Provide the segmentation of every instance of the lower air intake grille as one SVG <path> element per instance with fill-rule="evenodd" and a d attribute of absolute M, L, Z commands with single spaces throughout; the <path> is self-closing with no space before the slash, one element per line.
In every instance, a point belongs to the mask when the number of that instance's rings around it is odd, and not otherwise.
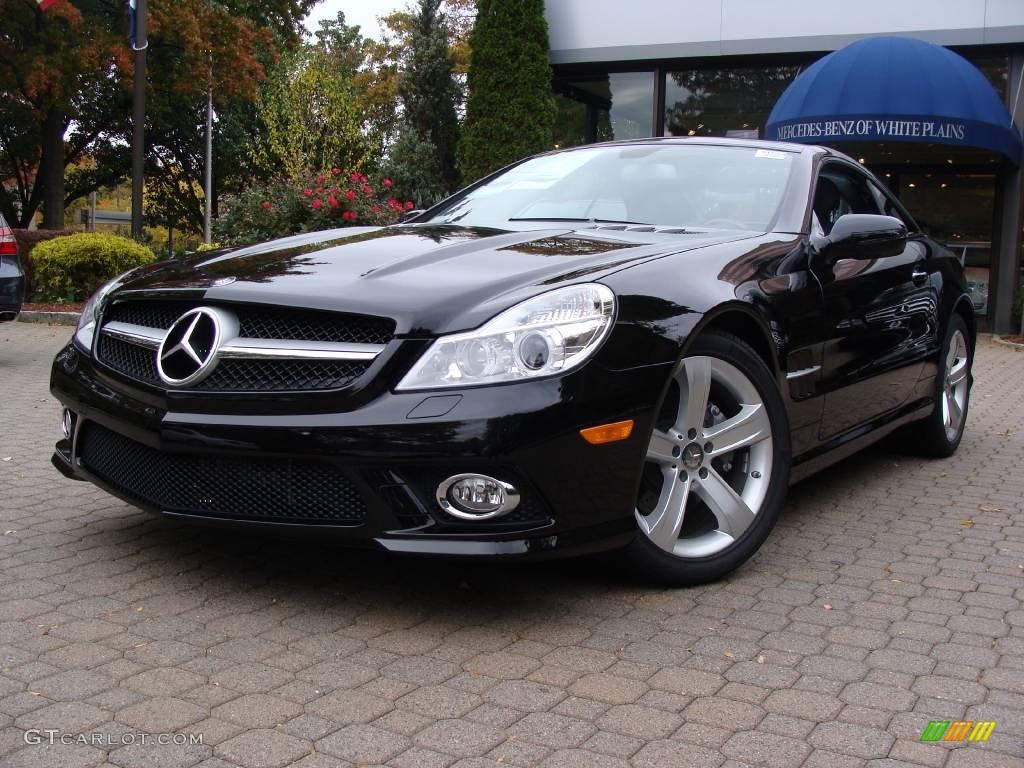
<path fill-rule="evenodd" d="M 78 439 L 78 452 L 85 469 L 124 494 L 142 503 L 165 511 L 213 517 L 272 522 L 341 525 L 359 525 L 366 519 L 366 508 L 358 491 L 340 470 L 329 464 L 266 457 L 242 458 L 207 455 L 163 453 L 93 423 L 85 423 Z"/>

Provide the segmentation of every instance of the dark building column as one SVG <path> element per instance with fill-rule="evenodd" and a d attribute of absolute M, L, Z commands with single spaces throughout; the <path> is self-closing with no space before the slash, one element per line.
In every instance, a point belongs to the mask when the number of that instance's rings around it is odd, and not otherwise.
<path fill-rule="evenodd" d="M 994 303 L 993 330 L 997 333 L 1020 333 L 1021 318 L 1012 316 L 1013 299 L 1019 289 L 1022 239 L 1022 225 L 1024 221 L 1024 176 L 1023 170 L 1008 165 L 1004 173 L 1000 175 L 1001 185 L 997 198 L 1001 200 L 1000 210 L 997 218 L 999 229 L 995 234 L 998 239 L 998 253 L 993 265 L 992 286 L 995 294 L 989 297 Z M 1024 133 L 1024 52 L 1018 51 L 1009 56 L 1009 85 L 1007 97 L 1007 105 L 1018 128 Z"/>

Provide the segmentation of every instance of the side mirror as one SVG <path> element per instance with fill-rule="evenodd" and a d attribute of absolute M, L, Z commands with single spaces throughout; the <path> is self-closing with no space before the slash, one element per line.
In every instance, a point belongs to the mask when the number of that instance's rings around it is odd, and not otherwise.
<path fill-rule="evenodd" d="M 871 260 L 899 255 L 905 250 L 908 235 L 906 227 L 899 219 L 890 216 L 871 214 L 844 214 L 835 221 L 822 250 L 831 263 L 841 259 Z"/>

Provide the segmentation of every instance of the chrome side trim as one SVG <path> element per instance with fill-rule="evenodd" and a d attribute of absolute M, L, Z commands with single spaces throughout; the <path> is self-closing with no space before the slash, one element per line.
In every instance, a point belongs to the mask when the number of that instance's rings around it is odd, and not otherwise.
<path fill-rule="evenodd" d="M 787 373 L 787 380 L 790 380 L 813 374 L 817 372 L 821 369 L 820 365 L 810 367 Z"/>
<path fill-rule="evenodd" d="M 146 348 L 154 350 L 158 349 L 166 333 L 163 329 L 149 327 L 115 321 L 111 321 L 102 326 L 101 332 L 114 338 Z"/>
<path fill-rule="evenodd" d="M 258 359 L 335 360 L 369 361 L 376 358 L 384 349 L 384 345 L 332 342 L 289 340 L 261 339 L 239 337 L 230 340 L 221 346 L 217 356 L 223 359 Z"/>

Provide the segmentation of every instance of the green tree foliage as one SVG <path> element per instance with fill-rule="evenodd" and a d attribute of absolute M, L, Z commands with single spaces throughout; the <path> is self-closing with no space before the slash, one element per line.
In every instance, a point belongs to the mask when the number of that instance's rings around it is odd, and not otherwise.
<path fill-rule="evenodd" d="M 468 77 L 468 96 L 465 121 L 459 152 L 462 174 L 467 181 L 472 181 L 523 157 L 552 147 L 552 131 L 556 110 L 551 91 L 551 74 L 547 28 L 543 0 L 478 0 L 476 19 L 470 39 L 471 50 Z"/>
<path fill-rule="evenodd" d="M 390 149 L 384 170 L 400 194 L 416 200 L 423 207 L 428 207 L 445 198 L 453 190 L 444 183 L 444 176 L 438 160 L 437 148 L 428 137 L 409 125 L 403 125 L 395 141 Z"/>
<path fill-rule="evenodd" d="M 398 82 L 403 58 L 410 47 L 416 15 L 413 9 L 394 11 L 380 18 L 381 31 L 380 40 L 371 45 L 370 67 L 376 74 L 382 87 L 386 89 L 396 98 L 398 93 Z M 447 34 L 449 51 L 453 61 L 455 75 L 460 86 L 464 85 L 469 59 L 469 39 L 476 13 L 476 0 L 444 0 L 440 4 L 440 10 L 443 14 L 446 22 L 443 26 Z M 459 102 L 458 110 L 461 114 L 463 104 Z M 464 88 L 460 88 L 460 96 L 464 96 Z"/>
<path fill-rule="evenodd" d="M 459 181 L 456 166 L 456 150 L 459 128 L 456 106 L 460 99 L 460 89 L 453 75 L 454 61 L 449 49 L 447 20 L 440 10 L 441 0 L 421 0 L 415 17 L 408 51 L 404 62 L 404 72 L 399 84 L 399 94 L 402 100 L 404 122 L 422 136 L 428 137 L 434 147 L 443 182 L 449 190 L 454 189 Z"/>
<path fill-rule="evenodd" d="M 357 28 L 346 26 L 343 13 L 335 21 L 322 23 L 316 41 L 303 44 L 295 52 L 285 55 L 273 70 L 258 99 L 258 109 L 264 132 L 254 151 L 258 164 L 287 178 L 297 178 L 312 169 L 325 167 L 362 168 L 374 154 L 375 137 L 368 131 L 371 121 L 358 92 L 354 78 L 365 57 L 364 41 Z"/>
<path fill-rule="evenodd" d="M 398 86 L 403 108 L 403 120 L 398 139 L 390 149 L 387 168 L 399 191 L 427 205 L 437 201 L 458 187 L 459 175 L 456 165 L 456 151 L 459 129 L 457 106 L 461 99 L 461 89 L 454 75 L 454 62 L 450 47 L 447 21 L 440 9 L 442 0 L 420 0 L 416 14 L 411 17 L 407 46 L 401 58 L 402 70 Z"/>

